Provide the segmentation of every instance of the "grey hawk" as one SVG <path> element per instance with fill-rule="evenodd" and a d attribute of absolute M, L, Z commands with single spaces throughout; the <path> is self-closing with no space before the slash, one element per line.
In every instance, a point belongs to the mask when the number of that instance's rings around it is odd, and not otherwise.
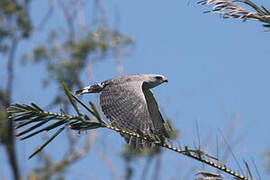
<path fill-rule="evenodd" d="M 80 90 L 76 91 L 76 94 L 95 93 L 101 92 L 100 97 L 100 105 L 104 114 L 111 122 L 112 126 L 131 132 L 135 132 L 151 138 L 156 141 L 165 142 L 169 137 L 164 125 L 164 121 L 159 111 L 157 103 L 153 94 L 150 89 L 156 87 L 164 82 L 168 82 L 167 78 L 161 75 L 153 74 L 136 74 L 134 75 L 123 76 L 110 79 L 103 82 L 88 86 Z M 142 149 L 145 147 L 150 147 L 154 146 L 153 143 L 150 143 L 138 138 L 122 133 L 121 135 L 124 137 L 126 142 L 131 145 L 132 148 L 137 148 Z"/>

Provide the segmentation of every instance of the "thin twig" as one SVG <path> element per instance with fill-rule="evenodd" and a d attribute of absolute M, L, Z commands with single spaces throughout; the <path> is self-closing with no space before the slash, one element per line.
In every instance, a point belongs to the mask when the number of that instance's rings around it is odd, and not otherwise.
<path fill-rule="evenodd" d="M 259 172 L 256 164 L 254 158 L 251 158 L 252 163 L 255 169 L 255 171 L 258 177 L 258 180 L 262 180 L 262 179 Z"/>
<path fill-rule="evenodd" d="M 240 170 L 241 173 L 243 173 L 243 171 L 239 163 L 239 162 L 236 157 L 231 147 L 227 141 L 227 140 L 223 134 L 221 130 L 219 130 L 220 133 L 223 139 L 223 140 L 227 146 L 228 149 L 232 155 L 234 160 L 235 160 L 235 161 L 237 165 Z"/>
<path fill-rule="evenodd" d="M 225 165 L 221 164 L 222 165 L 213 162 L 207 159 L 211 159 L 222 162 L 216 158 L 209 155 L 199 150 L 192 150 L 187 147 L 181 148 L 177 148 L 162 142 L 158 141 L 154 141 L 148 137 L 142 135 L 134 132 L 129 132 L 125 130 L 114 127 L 107 124 L 103 121 L 99 122 L 99 123 L 87 120 L 88 118 L 86 116 L 86 120 L 82 120 L 82 117 L 78 116 L 71 116 L 64 114 L 58 114 L 46 112 L 42 110 L 38 110 L 41 108 L 36 108 L 37 105 L 34 106 L 22 105 L 17 104 L 12 106 L 8 109 L 9 111 L 15 119 L 15 121 L 22 121 L 25 119 L 29 119 L 32 112 L 33 117 L 42 117 L 42 115 L 47 114 L 50 116 L 54 115 L 56 118 L 60 118 L 59 121 L 40 130 L 38 133 L 44 130 L 50 130 L 66 123 L 70 125 L 72 129 L 80 130 L 87 129 L 96 129 L 102 127 L 118 132 L 122 134 L 126 134 L 138 138 L 140 138 L 146 141 L 154 143 L 159 146 L 163 147 L 194 159 L 198 161 L 213 167 L 240 179 L 245 180 L 249 180 L 249 178 L 235 172 L 235 171 L 228 169 Z M 76 118 L 71 122 L 72 117 Z M 57 136 L 54 134 L 53 138 Z M 95 112 L 93 115 L 96 116 Z M 32 121 L 35 122 L 37 121 Z"/>
<path fill-rule="evenodd" d="M 113 177 L 115 178 L 113 179 L 121 180 L 122 180 L 122 179 L 117 169 L 106 154 L 101 152 L 102 151 L 98 151 L 94 149 L 94 151 L 96 154 L 103 162 L 111 172 L 112 176 Z"/>
<path fill-rule="evenodd" d="M 46 24 L 50 18 L 53 14 L 53 12 L 55 5 L 55 0 L 50 0 L 50 3 L 49 8 L 47 12 L 44 17 L 43 17 L 39 23 L 36 28 L 37 30 L 41 30 Z"/>
<path fill-rule="evenodd" d="M 43 116 L 47 113 L 50 116 L 55 115 L 56 119 L 60 118 L 59 122 L 56 122 L 56 125 L 52 124 L 40 130 L 50 130 L 66 123 L 70 125 L 72 129 L 78 130 L 89 129 L 96 129 L 101 127 L 105 128 L 110 129 L 119 133 L 124 134 L 138 138 L 155 144 L 191 158 L 208 165 L 220 170 L 237 178 L 243 180 L 249 180 L 249 178 L 241 174 L 239 174 L 234 171 L 229 169 L 222 163 L 221 165 L 219 164 L 221 161 L 216 158 L 205 153 L 199 150 L 192 150 L 187 147 L 179 148 L 174 147 L 166 143 L 158 141 L 153 140 L 146 136 L 133 132 L 131 132 L 111 126 L 107 124 L 102 120 L 100 118 L 93 103 L 90 102 L 92 109 L 86 108 L 92 115 L 98 119 L 100 119 L 99 122 L 94 122 L 89 119 L 87 115 L 79 115 L 82 114 L 78 112 L 79 116 L 70 116 L 65 114 L 61 114 L 49 113 L 44 111 L 36 105 L 29 106 L 25 105 L 16 104 L 18 105 L 13 105 L 8 109 L 12 116 L 15 120 L 20 121 L 31 119 L 35 124 L 36 120 L 36 117 L 44 118 L 46 120 L 48 119 Z M 69 95 L 72 93 L 65 88 L 66 94 L 70 97 L 72 97 L 82 105 L 85 107 L 86 105 L 73 95 Z M 73 104 L 74 109 L 78 109 L 76 103 Z M 209 159 L 215 160 L 219 163 L 215 163 Z M 68 117 L 73 117 L 76 119 L 68 118 Z M 33 115 L 32 119 L 30 115 Z"/>
<path fill-rule="evenodd" d="M 104 127 L 115 131 L 121 133 L 130 135 L 135 137 L 140 138 L 146 141 L 149 141 L 156 144 L 160 146 L 176 152 L 180 154 L 184 155 L 196 160 L 213 167 L 222 171 L 223 172 L 230 174 L 235 177 L 242 180 L 250 180 L 250 179 L 241 174 L 239 174 L 234 171 L 229 169 L 224 165 L 220 165 L 213 162 L 207 159 L 203 159 L 201 154 L 203 153 L 196 150 L 191 150 L 186 147 L 185 146 L 185 150 L 182 150 L 180 149 L 167 144 L 166 143 L 162 144 L 159 142 L 149 140 L 149 138 L 147 137 L 142 136 L 139 134 L 132 132 L 131 132 L 107 125 Z M 198 155 L 199 154 L 201 155 Z"/>
<path fill-rule="evenodd" d="M 93 134 L 89 134 L 86 140 L 84 147 L 82 148 L 80 152 L 74 152 L 67 157 L 66 157 L 60 161 L 61 162 L 56 163 L 50 167 L 49 168 L 42 177 L 39 178 L 42 179 L 48 179 L 48 177 L 49 177 L 62 169 L 62 167 L 65 167 L 75 162 L 86 155 L 90 148 L 92 144 L 95 140 L 96 136 L 95 133 Z"/>
<path fill-rule="evenodd" d="M 81 2 L 80 0 L 74 0 L 75 2 L 76 7 L 78 16 L 78 22 L 80 33 L 85 26 L 85 19 L 83 15 L 82 7 Z"/>
<path fill-rule="evenodd" d="M 141 178 L 141 180 L 143 180 L 147 179 L 147 173 L 148 173 L 150 168 L 149 168 L 152 162 L 153 158 L 152 156 L 148 156 L 145 162 L 144 167 L 142 171 Z"/>
<path fill-rule="evenodd" d="M 152 180 L 157 180 L 159 176 L 161 167 L 161 155 L 157 157 L 154 169 L 152 177 Z"/>

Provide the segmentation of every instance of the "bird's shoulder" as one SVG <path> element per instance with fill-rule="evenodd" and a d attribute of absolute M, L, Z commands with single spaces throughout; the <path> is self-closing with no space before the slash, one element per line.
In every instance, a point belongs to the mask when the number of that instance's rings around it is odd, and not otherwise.
<path fill-rule="evenodd" d="M 141 86 L 142 82 L 143 84 L 143 79 L 138 75 L 140 74 L 136 74 L 134 75 L 122 76 L 113 78 L 102 82 L 106 87 L 108 85 L 113 86 L 113 85 L 120 86 Z"/>

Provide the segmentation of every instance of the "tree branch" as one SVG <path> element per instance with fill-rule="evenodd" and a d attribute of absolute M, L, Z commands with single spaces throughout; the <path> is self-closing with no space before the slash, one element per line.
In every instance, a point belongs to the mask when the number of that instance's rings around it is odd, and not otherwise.
<path fill-rule="evenodd" d="M 230 169 L 221 161 L 216 158 L 205 153 L 199 150 L 192 150 L 187 147 L 177 148 L 165 143 L 151 139 L 150 138 L 134 132 L 129 132 L 125 130 L 114 127 L 109 125 L 102 120 L 93 103 L 90 102 L 91 107 L 88 107 L 80 100 L 68 90 L 64 84 L 63 85 L 66 93 L 72 105 L 76 111 L 79 109 L 75 101 L 83 106 L 90 113 L 99 121 L 97 122 L 92 120 L 85 114 L 78 112 L 76 113 L 79 115 L 75 116 L 71 116 L 66 114 L 60 114 L 47 112 L 43 110 L 32 102 L 31 106 L 27 105 L 22 105 L 18 104 L 12 105 L 7 109 L 11 115 L 10 119 L 20 122 L 17 127 L 20 128 L 28 124 L 34 123 L 37 124 L 21 132 L 16 136 L 20 136 L 30 132 L 31 131 L 44 125 L 53 120 L 57 121 L 23 138 L 26 139 L 43 131 L 48 131 L 66 125 L 68 125 L 71 129 L 79 131 L 86 130 L 96 129 L 101 127 L 113 130 L 122 134 L 126 134 L 132 136 L 154 143 L 157 145 L 191 158 L 208 165 L 220 170 L 221 171 L 242 180 L 248 180 L 250 179 Z M 53 138 L 57 136 L 59 134 L 54 134 Z M 51 141 L 51 137 L 45 144 L 47 145 L 49 140 Z M 45 146 L 38 150 L 41 151 Z M 212 160 L 218 161 L 216 163 L 212 161 Z M 37 151 L 34 154 L 39 152 Z M 43 124 L 40 123 L 43 122 Z"/>
<path fill-rule="evenodd" d="M 210 6 L 213 5 L 213 8 L 210 10 L 204 12 L 208 13 L 210 12 L 214 13 L 221 14 L 223 18 L 227 18 L 242 19 L 243 21 L 250 20 L 254 20 L 266 23 L 262 25 L 267 28 L 270 28 L 270 10 L 266 8 L 263 6 L 260 7 L 256 5 L 256 4 L 249 0 L 232 0 L 234 1 L 226 0 L 203 0 L 199 2 L 198 3 L 198 4 Z M 255 11 L 251 11 L 243 7 L 245 5 L 251 9 Z M 236 4 L 239 3 L 240 5 Z"/>
<path fill-rule="evenodd" d="M 66 157 L 59 162 L 54 164 L 50 167 L 49 168 L 39 179 L 47 179 L 57 172 L 61 171 L 64 167 L 66 167 L 71 164 L 77 161 L 81 158 L 85 156 L 89 150 L 92 144 L 95 140 L 96 137 L 94 132 L 94 134 L 89 134 L 87 138 L 84 147 L 79 151 L 81 152 L 74 151 L 67 157 Z"/>
<path fill-rule="evenodd" d="M 14 132 L 13 126 L 13 122 L 8 119 L 6 121 L 6 132 L 4 136 L 4 141 L 6 145 L 6 152 L 8 155 L 9 162 L 11 166 L 14 178 L 14 179 L 19 180 L 20 178 L 20 173 L 18 167 L 17 159 L 15 151 Z M 8 57 L 7 72 L 7 77 L 6 94 L 4 102 L 4 106 L 7 108 L 10 104 L 12 92 L 13 88 L 12 89 L 14 74 L 14 65 L 15 55 L 17 47 L 19 41 L 14 37 L 13 36 L 10 49 Z"/>

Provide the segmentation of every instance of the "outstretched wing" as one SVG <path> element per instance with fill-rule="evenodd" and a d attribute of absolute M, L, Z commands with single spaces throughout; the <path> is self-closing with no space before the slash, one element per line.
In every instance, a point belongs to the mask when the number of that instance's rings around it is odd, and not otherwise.
<path fill-rule="evenodd" d="M 156 140 L 160 140 L 160 134 L 156 132 L 155 127 L 151 118 L 148 108 L 147 102 L 144 93 L 142 89 L 142 82 L 138 81 L 127 81 L 129 82 L 117 83 L 108 83 L 104 88 L 101 93 L 100 98 L 100 104 L 103 112 L 106 117 L 111 121 L 112 125 L 118 128 L 132 132 L 136 132 L 141 133 L 152 138 Z M 133 146 L 141 148 L 147 143 L 141 140 L 141 139 L 122 134 L 126 141 Z M 149 101 L 153 102 L 151 96 Z"/>

